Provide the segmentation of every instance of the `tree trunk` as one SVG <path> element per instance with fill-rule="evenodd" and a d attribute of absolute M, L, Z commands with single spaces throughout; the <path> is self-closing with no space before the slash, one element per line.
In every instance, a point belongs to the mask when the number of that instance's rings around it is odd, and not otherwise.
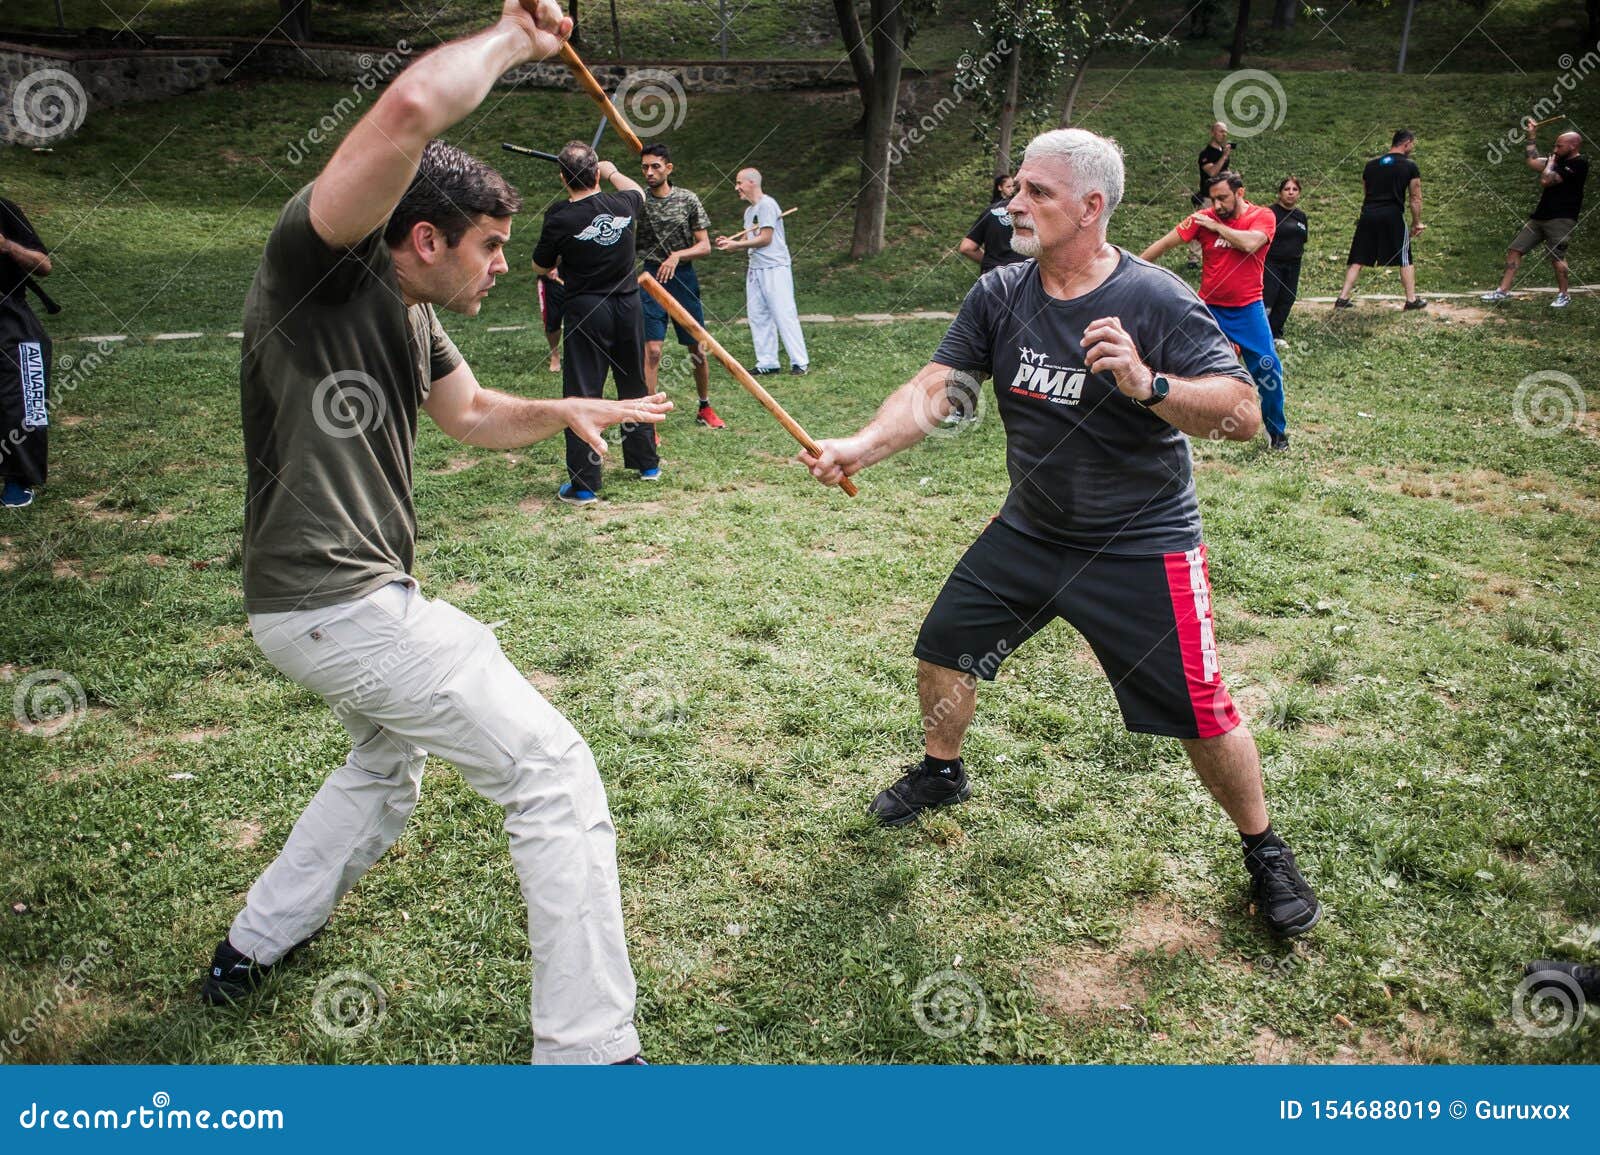
<path fill-rule="evenodd" d="M 567 12 L 573 22 L 573 26 L 569 40 L 574 49 L 582 47 L 579 11 L 579 0 L 569 0 Z"/>
<path fill-rule="evenodd" d="M 1282 31 L 1292 29 L 1302 0 L 1275 0 L 1274 9 L 1271 22 L 1272 29 Z"/>
<path fill-rule="evenodd" d="M 886 211 L 890 171 L 889 156 L 903 64 L 905 21 L 900 0 L 872 0 L 870 7 L 872 26 L 872 71 L 868 91 L 864 93 L 865 127 L 861 156 L 861 185 L 858 195 L 851 247 L 852 259 L 882 252 L 885 242 Z"/>
<path fill-rule="evenodd" d="M 1407 0 L 1407 4 L 1401 36 L 1396 70 L 1397 74 L 1403 74 L 1405 66 L 1412 20 L 1416 0 Z"/>
<path fill-rule="evenodd" d="M 1237 69 L 1241 67 L 1244 54 L 1251 0 L 1238 0 L 1237 15 L 1228 65 L 1229 69 Z"/>
<path fill-rule="evenodd" d="M 1013 40 L 1010 47 L 1006 88 L 998 128 L 998 139 L 994 170 L 994 176 L 1009 175 L 1012 171 L 1011 157 L 1014 125 L 1017 107 L 1022 56 L 1022 45 Z"/>
<path fill-rule="evenodd" d="M 1590 45 L 1600 42 L 1600 0 L 1586 0 L 1587 30 L 1584 43 Z"/>
<path fill-rule="evenodd" d="M 1078 63 L 1069 87 L 1059 126 L 1063 128 L 1071 128 L 1075 105 L 1091 58 L 1107 37 L 1117 31 L 1126 15 L 1133 6 L 1135 0 L 1124 0 L 1120 7 L 1111 15 L 1101 33 L 1093 38 L 1086 47 Z"/>
<path fill-rule="evenodd" d="M 310 8 L 311 0 L 279 0 L 281 18 L 278 29 L 286 38 L 297 43 L 306 42 L 310 37 Z"/>
<path fill-rule="evenodd" d="M 616 0 L 609 0 L 611 22 L 613 31 L 615 56 L 616 60 L 621 60 L 623 56 L 622 44 L 620 32 L 620 25 L 618 16 Z"/>

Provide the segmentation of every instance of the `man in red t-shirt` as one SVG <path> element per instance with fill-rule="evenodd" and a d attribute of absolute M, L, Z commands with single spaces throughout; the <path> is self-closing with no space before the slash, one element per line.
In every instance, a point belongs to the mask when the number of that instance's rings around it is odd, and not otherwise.
<path fill-rule="evenodd" d="M 1282 368 L 1276 354 L 1262 297 L 1265 259 L 1276 229 L 1276 219 L 1269 207 L 1250 204 L 1243 195 L 1244 181 L 1236 172 L 1219 172 L 1208 189 L 1213 206 L 1194 213 L 1143 252 L 1142 259 L 1153 262 L 1168 250 L 1191 241 L 1205 231 L 1214 235 L 1203 241 L 1200 295 L 1227 338 L 1240 350 L 1244 363 L 1258 387 L 1263 423 L 1272 449 L 1286 449 L 1289 443 L 1286 428 Z"/>

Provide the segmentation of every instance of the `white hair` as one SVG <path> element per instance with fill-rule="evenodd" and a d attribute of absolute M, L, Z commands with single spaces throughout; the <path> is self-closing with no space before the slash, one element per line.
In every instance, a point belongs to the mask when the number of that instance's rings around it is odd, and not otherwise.
<path fill-rule="evenodd" d="M 1098 191 L 1104 197 L 1104 208 L 1100 223 L 1105 224 L 1122 199 L 1125 176 L 1122 150 L 1115 140 L 1080 129 L 1071 128 L 1048 131 L 1032 139 L 1024 153 L 1024 163 L 1057 157 L 1068 165 L 1074 193 L 1081 198 Z"/>

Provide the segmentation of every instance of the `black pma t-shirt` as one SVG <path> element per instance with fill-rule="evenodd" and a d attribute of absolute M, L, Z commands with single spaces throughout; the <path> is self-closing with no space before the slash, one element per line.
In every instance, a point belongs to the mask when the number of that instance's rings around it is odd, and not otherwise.
<path fill-rule="evenodd" d="M 1407 156 L 1389 152 L 1368 162 L 1363 171 L 1365 194 L 1362 212 L 1399 212 L 1404 210 L 1408 200 L 1410 181 L 1420 178 L 1420 172 L 1416 164 Z"/>
<path fill-rule="evenodd" d="M 1302 259 L 1304 247 L 1308 238 L 1308 219 L 1300 208 L 1287 209 L 1275 202 L 1269 206 L 1277 222 L 1273 238 L 1266 257 L 1267 262 L 1298 264 Z"/>
<path fill-rule="evenodd" d="M 1072 547 L 1123 555 L 1149 555 L 1185 551 L 1199 543 L 1201 526 L 1186 435 L 1119 391 L 1110 372 L 1090 374 L 1084 368 L 1082 333 L 1096 319 L 1114 315 L 1131 335 L 1145 362 L 1158 372 L 1188 378 L 1222 374 L 1250 380 L 1209 311 L 1177 275 L 1119 249 L 1119 265 L 1103 283 L 1082 296 L 1062 301 L 1045 293 L 1035 260 L 1001 267 L 979 277 L 932 359 L 938 364 L 993 378 L 998 408 L 1005 430 L 1011 488 L 999 517 L 1017 531 Z"/>
<path fill-rule="evenodd" d="M 0 347 L 8 347 L 17 343 L 41 340 L 45 332 L 26 298 L 25 283 L 30 273 L 9 256 L 0 255 Z M 41 252 L 47 251 L 22 210 L 11 201 L 0 198 L 0 235 L 24 247 Z"/>
<path fill-rule="evenodd" d="M 1222 160 L 1226 155 L 1224 150 L 1210 143 L 1198 154 L 1198 195 L 1207 196 L 1209 192 L 1209 187 L 1215 175 L 1206 172 L 1206 166 Z"/>
<path fill-rule="evenodd" d="M 1555 163 L 1555 172 L 1562 178 L 1559 182 L 1544 189 L 1531 219 L 1538 220 L 1577 219 L 1581 214 L 1584 189 L 1589 166 L 1588 158 L 1579 155 L 1567 158 L 1558 158 Z"/>
<path fill-rule="evenodd" d="M 981 214 L 967 235 L 968 239 L 982 247 L 983 253 L 980 266 L 980 272 L 987 272 L 994 268 L 1022 261 L 1024 257 L 1013 250 L 1011 246 L 1013 231 L 1011 217 L 1008 210 L 1009 200 L 996 201 Z"/>
<path fill-rule="evenodd" d="M 534 262 L 546 270 L 559 264 L 568 298 L 584 294 L 619 295 L 638 291 L 634 271 L 638 217 L 644 212 L 643 194 L 632 191 L 601 191 L 578 200 L 562 202 L 546 212 L 541 234 L 533 255 Z"/>

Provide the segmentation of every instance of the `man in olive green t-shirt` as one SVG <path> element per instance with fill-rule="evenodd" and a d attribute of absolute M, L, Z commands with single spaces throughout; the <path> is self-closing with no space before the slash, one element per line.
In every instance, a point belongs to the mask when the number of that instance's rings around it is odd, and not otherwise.
<path fill-rule="evenodd" d="M 478 107 L 496 78 L 519 63 L 553 56 L 572 27 L 553 0 L 507 0 L 499 22 L 475 36 L 443 45 L 406 69 L 344 140 L 322 173 L 288 202 L 271 234 L 245 305 L 241 401 L 248 481 L 243 558 L 245 603 L 253 636 L 275 668 L 325 699 L 353 738 L 351 752 L 302 813 L 279 856 L 256 881 L 203 979 L 202 997 L 213 1004 L 237 1001 L 260 987 L 279 960 L 320 931 L 335 905 L 397 838 L 417 800 L 427 754 L 453 762 L 477 791 L 501 806 L 529 918 L 533 963 L 534 1062 L 611 1063 L 636 1061 L 635 988 L 624 938 L 613 829 L 593 756 L 573 727 L 515 670 L 489 628 L 440 600 L 424 598 L 411 575 L 417 527 L 412 502 L 412 458 L 419 408 L 458 441 L 490 448 L 521 447 L 567 429 L 604 454 L 604 428 L 624 422 L 660 422 L 671 407 L 662 394 L 623 402 L 589 399 L 530 400 L 482 388 L 439 323 L 434 307 L 474 316 L 506 262 L 502 251 L 521 198 L 496 171 L 435 137 Z"/>

